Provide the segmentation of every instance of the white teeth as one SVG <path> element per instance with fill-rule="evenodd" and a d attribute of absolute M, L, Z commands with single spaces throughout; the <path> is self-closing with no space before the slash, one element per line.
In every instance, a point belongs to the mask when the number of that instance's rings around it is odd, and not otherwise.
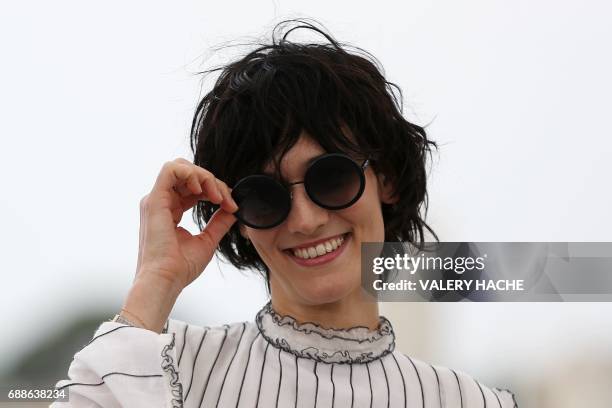
<path fill-rule="evenodd" d="M 308 259 L 317 257 L 333 251 L 337 249 L 342 243 L 344 238 L 342 235 L 341 237 L 334 239 L 329 240 L 323 243 L 317 244 L 316 246 L 312 247 L 297 249 L 293 249 L 292 251 L 295 256 L 304 259 Z"/>

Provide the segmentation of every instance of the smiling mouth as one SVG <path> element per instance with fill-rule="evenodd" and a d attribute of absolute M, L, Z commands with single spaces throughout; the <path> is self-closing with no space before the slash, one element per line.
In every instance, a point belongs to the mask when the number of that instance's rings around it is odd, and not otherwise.
<path fill-rule="evenodd" d="M 316 259 L 335 252 L 339 249 L 348 237 L 351 232 L 347 232 L 337 237 L 309 247 L 303 248 L 292 248 L 282 251 L 293 257 L 304 260 Z"/>

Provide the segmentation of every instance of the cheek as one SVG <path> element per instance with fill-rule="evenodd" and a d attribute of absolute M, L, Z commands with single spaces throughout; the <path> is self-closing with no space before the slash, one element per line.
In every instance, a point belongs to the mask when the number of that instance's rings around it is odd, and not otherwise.
<path fill-rule="evenodd" d="M 377 188 L 376 179 L 372 180 L 368 178 L 366 186 L 363 193 L 357 202 L 342 211 L 348 217 L 360 220 L 367 223 L 377 220 L 382 217 L 382 213 L 380 199 L 378 195 Z"/>
<path fill-rule="evenodd" d="M 255 246 L 258 253 L 262 260 L 267 261 L 271 260 L 276 254 L 276 250 L 277 246 L 275 239 L 275 235 L 273 231 L 259 231 L 251 229 L 249 236 L 250 236 L 252 242 Z"/>
<path fill-rule="evenodd" d="M 363 194 L 355 204 L 347 209 L 343 210 L 342 217 L 348 222 L 354 225 L 359 231 L 359 237 L 361 241 L 384 241 L 384 223 L 382 215 L 382 210 L 380 200 L 376 191 L 376 185 L 371 184 L 365 190 Z"/>

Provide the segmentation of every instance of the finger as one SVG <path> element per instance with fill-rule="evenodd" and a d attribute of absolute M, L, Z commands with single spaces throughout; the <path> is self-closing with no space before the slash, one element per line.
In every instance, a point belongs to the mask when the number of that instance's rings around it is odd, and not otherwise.
<path fill-rule="evenodd" d="M 180 162 L 189 167 L 192 172 L 194 182 L 200 186 L 200 191 L 199 195 L 204 196 L 199 199 L 206 199 L 215 203 L 218 204 L 223 200 L 223 196 L 218 184 L 216 183 L 217 179 L 211 172 L 187 161 L 185 159 L 179 158 Z"/>
<path fill-rule="evenodd" d="M 146 232 L 145 227 L 146 229 L 146 221 L 145 223 L 146 215 L 145 213 L 146 209 L 146 203 L 148 199 L 148 194 L 141 199 L 139 206 L 140 206 L 139 232 L 139 249 L 137 262 L 136 273 L 138 273 L 141 264 L 142 256 L 142 248 Z"/>
<path fill-rule="evenodd" d="M 177 158 L 173 161 L 185 164 L 189 164 L 190 165 L 195 164 L 190 161 L 181 157 Z"/>
<path fill-rule="evenodd" d="M 198 202 L 206 200 L 210 201 L 217 204 L 220 200 L 214 199 L 211 200 L 203 191 L 202 186 L 198 182 L 194 175 L 193 182 L 189 182 L 190 189 L 190 193 L 180 198 L 180 204 L 182 212 L 184 212 L 194 207 Z M 225 197 L 222 197 L 221 200 L 225 201 Z"/>
<path fill-rule="evenodd" d="M 218 185 L 218 190 L 221 195 L 224 196 L 222 189 L 223 189 L 223 186 L 227 187 L 225 183 L 214 176 L 212 173 L 198 165 L 187 160 L 180 157 L 174 160 L 174 161 L 178 163 L 184 164 L 194 169 L 196 175 L 199 182 L 205 181 L 205 178 L 210 176 L 214 177 L 216 181 L 222 183 Z"/>
<path fill-rule="evenodd" d="M 193 169 L 196 177 L 199 183 L 201 183 L 205 180 L 211 176 L 214 178 L 217 184 L 217 190 L 224 200 L 230 199 L 232 202 L 231 194 L 226 194 L 228 188 L 226 184 L 222 181 L 217 178 L 210 172 L 198 165 L 187 160 L 183 158 L 179 157 L 174 160 L 174 162 L 186 165 Z M 228 206 L 225 203 L 227 211 L 235 211 L 230 207 L 234 207 L 232 205 Z M 195 192 L 192 188 L 190 191 Z M 214 201 L 213 202 L 218 204 L 218 202 Z M 237 205 L 235 205 L 235 206 L 237 210 Z"/>
<path fill-rule="evenodd" d="M 153 188 L 153 192 L 168 191 L 173 192 L 182 197 L 189 195 L 188 193 L 191 192 L 188 182 L 190 177 L 195 176 L 203 190 L 201 194 L 208 200 L 214 203 L 220 203 L 223 198 L 215 181 L 214 175 L 206 170 L 192 164 L 185 164 L 174 161 L 165 163 L 159 175 Z"/>
<path fill-rule="evenodd" d="M 190 196 L 194 194 L 194 189 L 189 181 L 193 178 L 191 176 L 184 184 L 180 184 L 173 186 L 173 190 L 180 196 L 182 197 L 186 197 Z M 199 190 L 197 194 L 201 194 Z"/>
<path fill-rule="evenodd" d="M 224 199 L 221 205 L 225 210 L 232 213 L 238 210 L 238 206 L 232 197 L 229 188 L 222 180 L 216 179 L 217 183 L 222 194 Z"/>
<path fill-rule="evenodd" d="M 198 176 L 194 171 L 184 183 L 177 186 L 173 187 L 175 191 L 177 191 L 181 197 L 187 197 L 195 195 L 200 196 L 203 192 L 202 186 L 200 184 Z"/>
<path fill-rule="evenodd" d="M 219 187 L 216 182 L 216 178 L 211 174 L 209 175 L 203 176 L 203 181 L 199 183 L 204 186 L 203 190 L 209 198 L 209 202 L 210 201 L 216 204 L 220 204 L 223 200 L 223 196 L 221 192 Z"/>
<path fill-rule="evenodd" d="M 166 162 L 159 173 L 154 186 L 154 190 L 161 191 L 170 191 L 182 183 L 188 178 L 190 172 L 186 165 L 174 162 Z"/>
<path fill-rule="evenodd" d="M 218 179 L 215 179 L 218 187 L 221 192 L 222 198 L 221 206 L 228 212 L 233 213 L 237 211 L 238 207 L 237 205 L 231 196 L 231 189 L 222 181 Z M 199 184 L 197 187 L 194 186 L 191 191 L 195 194 L 186 195 L 180 199 L 182 213 L 194 207 L 198 202 L 206 199 Z M 196 189 L 199 189 L 200 193 L 196 193 Z"/>
<path fill-rule="evenodd" d="M 194 236 L 201 244 L 201 250 L 196 251 L 197 260 L 198 264 L 206 265 L 212 258 L 216 249 L 224 235 L 226 234 L 237 219 L 234 215 L 226 211 L 222 208 L 220 208 L 216 211 L 215 211 L 203 231 L 199 234 Z"/>
<path fill-rule="evenodd" d="M 179 198 L 181 211 L 184 212 L 192 208 L 200 201 L 207 200 L 217 204 L 220 200 L 213 198 L 211 199 L 208 195 L 204 193 L 201 185 L 200 185 L 196 175 L 194 174 L 189 180 L 187 184 L 189 189 Z M 225 198 L 220 199 L 225 201 Z"/>

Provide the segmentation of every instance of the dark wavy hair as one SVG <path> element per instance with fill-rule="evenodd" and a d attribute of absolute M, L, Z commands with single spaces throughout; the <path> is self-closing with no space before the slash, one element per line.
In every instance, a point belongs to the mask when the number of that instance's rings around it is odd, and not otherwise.
<path fill-rule="evenodd" d="M 386 241 L 408 242 L 421 246 L 424 241 L 424 228 L 438 241 L 438 237 L 421 216 L 421 209 L 427 214 L 426 156 L 437 144 L 427 138 L 424 128 L 408 121 L 402 116 L 402 93 L 398 86 L 386 80 L 378 60 L 363 49 L 340 43 L 308 19 L 293 19 L 280 22 L 273 28 L 271 43 L 264 44 L 225 66 L 201 72 L 205 74 L 221 70 L 212 90 L 199 101 L 192 123 L 190 135 L 195 164 L 207 169 L 231 188 L 241 177 L 262 172 L 264 164 L 273 161 L 277 176 L 280 180 L 280 159 L 298 140 L 301 132 L 305 131 L 328 152 L 342 152 L 371 158 L 371 167 L 392 183 L 398 201 L 394 204 L 381 203 Z M 253 246 L 247 244 L 237 221 L 219 243 L 218 251 L 238 269 L 256 269 L 265 277 L 267 290 L 270 294 L 269 270 Z M 201 231 L 219 206 L 202 200 L 195 207 L 193 217 Z M 299 28 L 311 30 L 325 37 L 326 43 L 298 43 L 287 40 L 289 34 Z M 347 137 L 342 130 L 343 126 L 349 127 L 352 137 Z"/>

